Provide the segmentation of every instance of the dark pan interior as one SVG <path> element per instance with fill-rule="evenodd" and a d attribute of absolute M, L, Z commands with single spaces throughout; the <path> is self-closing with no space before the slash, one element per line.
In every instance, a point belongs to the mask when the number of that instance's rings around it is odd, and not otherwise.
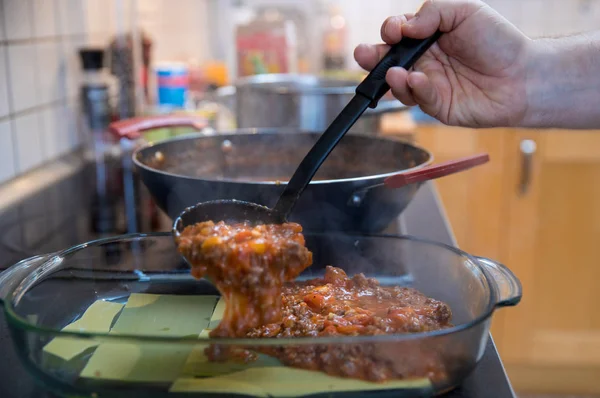
<path fill-rule="evenodd" d="M 286 182 L 291 176 L 300 162 L 319 137 L 319 133 L 260 133 L 254 134 L 243 133 L 239 134 L 187 138 L 160 143 L 141 150 L 137 155 L 137 160 L 151 168 L 182 176 L 213 180 L 260 181 L 279 181 Z M 400 171 L 425 163 L 430 159 L 430 155 L 425 151 L 409 144 L 389 139 L 368 136 L 346 135 L 326 160 L 315 177 L 316 180 L 331 180 L 364 177 Z"/>

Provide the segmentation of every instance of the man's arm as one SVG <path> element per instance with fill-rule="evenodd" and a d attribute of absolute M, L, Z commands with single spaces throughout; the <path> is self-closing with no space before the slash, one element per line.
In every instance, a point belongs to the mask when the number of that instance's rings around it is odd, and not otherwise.
<path fill-rule="evenodd" d="M 582 129 L 589 128 L 600 128 L 600 31 L 567 37 L 559 38 L 545 38 L 532 41 L 527 69 L 527 111 L 522 123 L 524 127 L 541 127 L 574 128 Z"/>
<path fill-rule="evenodd" d="M 449 125 L 472 127 L 527 127 L 600 128 L 600 32 L 577 35 L 563 38 L 531 40 L 497 12 L 480 0 L 427 0 L 415 15 L 410 14 L 389 18 L 382 27 L 382 39 L 390 46 L 405 37 L 424 39 L 439 29 L 444 34 L 417 62 L 413 70 L 407 71 L 397 67 L 389 69 L 386 79 L 397 99 L 408 105 L 419 105 L 424 112 Z M 363 68 L 370 70 L 387 50 L 386 46 L 362 45 L 355 50 L 355 58 Z"/>

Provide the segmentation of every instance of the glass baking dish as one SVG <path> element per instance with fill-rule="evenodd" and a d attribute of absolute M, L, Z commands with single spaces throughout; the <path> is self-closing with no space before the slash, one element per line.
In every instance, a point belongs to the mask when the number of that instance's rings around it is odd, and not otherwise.
<path fill-rule="evenodd" d="M 517 278 L 504 266 L 486 258 L 475 257 L 453 247 L 408 236 L 324 234 L 305 234 L 307 246 L 313 253 L 314 263 L 299 278 L 304 279 L 323 275 L 327 265 L 339 266 L 351 276 L 359 272 L 378 279 L 381 285 L 414 287 L 429 297 L 446 302 L 452 310 L 454 326 L 448 329 L 424 333 L 366 336 L 239 339 L 210 339 L 205 331 L 217 320 L 218 292 L 208 281 L 192 279 L 188 267 L 178 254 L 170 233 L 128 235 L 102 239 L 79 245 L 60 252 L 24 260 L 0 274 L 0 297 L 15 346 L 28 371 L 50 391 L 63 396 L 109 397 L 216 396 L 371 396 L 417 397 L 437 395 L 455 388 L 471 372 L 484 353 L 492 314 L 496 308 L 515 305 L 521 300 L 521 286 Z M 299 357 L 315 352 L 361 356 L 367 352 L 383 364 L 405 371 L 406 379 L 379 383 L 329 376 L 321 372 L 286 367 L 264 354 L 256 362 L 227 364 L 207 362 L 202 349 L 217 342 L 221 345 L 296 350 Z M 433 364 L 444 369 L 444 377 L 429 377 L 428 369 Z"/>

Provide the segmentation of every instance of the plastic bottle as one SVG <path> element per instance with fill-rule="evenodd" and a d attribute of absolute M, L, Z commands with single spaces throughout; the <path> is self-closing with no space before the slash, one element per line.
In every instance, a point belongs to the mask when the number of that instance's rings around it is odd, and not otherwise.
<path fill-rule="evenodd" d="M 109 153 L 114 154 L 118 146 L 114 145 L 116 141 L 108 131 L 108 126 L 115 116 L 111 104 L 111 100 L 117 89 L 117 82 L 110 77 L 104 66 L 105 50 L 100 48 L 81 48 L 79 52 L 83 70 L 82 81 L 80 89 L 80 97 L 83 120 L 84 146 L 86 156 L 94 158 L 103 157 Z"/>
<path fill-rule="evenodd" d="M 81 99 L 87 127 L 90 131 L 105 131 L 111 119 L 110 94 L 109 83 L 108 78 L 104 72 L 104 49 L 89 49 L 83 48 L 79 52 L 83 68 L 82 85 L 80 91 Z"/>

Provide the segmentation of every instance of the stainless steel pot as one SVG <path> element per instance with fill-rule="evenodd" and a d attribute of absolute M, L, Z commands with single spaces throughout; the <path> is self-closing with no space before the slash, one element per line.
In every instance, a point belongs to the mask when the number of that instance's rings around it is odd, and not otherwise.
<path fill-rule="evenodd" d="M 236 115 L 237 128 L 288 128 L 306 131 L 324 131 L 355 93 L 355 89 L 358 83 L 354 81 L 320 77 L 312 75 L 280 74 L 263 74 L 243 78 L 237 81 L 235 85 L 219 89 L 216 94 L 219 102 L 231 109 Z M 382 115 L 389 112 L 403 111 L 409 108 L 395 99 L 382 99 L 376 108 L 367 110 L 349 132 L 354 133 L 378 133 Z"/>

